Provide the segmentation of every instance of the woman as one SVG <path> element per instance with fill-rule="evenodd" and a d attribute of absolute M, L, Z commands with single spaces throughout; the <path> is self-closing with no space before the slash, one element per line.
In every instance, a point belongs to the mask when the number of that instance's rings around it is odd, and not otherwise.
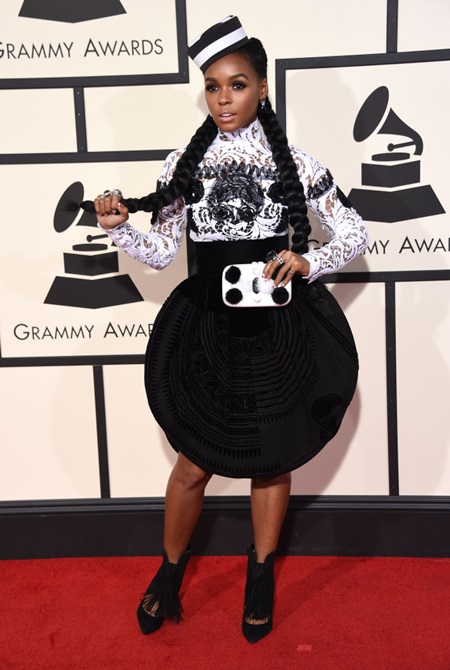
<path fill-rule="evenodd" d="M 255 542 L 249 548 L 242 631 L 251 643 L 271 632 L 274 591 L 273 567 L 276 549 L 290 494 L 290 472 L 312 458 L 336 433 L 355 389 L 358 362 L 351 331 L 339 306 L 323 285 L 313 281 L 322 274 L 336 271 L 368 246 L 363 222 L 334 183 L 331 174 L 304 152 L 289 145 L 268 100 L 267 57 L 259 40 L 247 37 L 237 17 L 228 17 L 191 44 L 189 54 L 204 73 L 206 100 L 210 114 L 186 148 L 168 155 L 156 192 L 142 199 L 124 199 L 119 191 L 107 191 L 94 201 L 99 223 L 119 247 L 136 259 L 161 270 L 173 260 L 186 229 L 195 243 L 198 272 L 177 287 L 158 314 L 148 346 L 145 369 L 147 394 L 152 411 L 178 455 L 167 486 L 163 562 L 138 607 L 138 621 L 144 635 L 158 629 L 166 618 L 179 622 L 182 614 L 178 593 L 190 554 L 189 541 L 202 507 L 205 488 L 212 474 L 251 478 L 251 508 Z M 292 302 L 282 307 L 235 308 L 224 305 L 221 295 L 221 273 L 224 266 L 266 259 L 263 276 L 279 287 L 292 283 Z M 308 252 L 307 242 L 310 231 L 306 202 L 311 206 L 333 239 L 322 249 Z M 143 235 L 128 223 L 128 214 L 139 209 L 153 212 L 151 233 Z M 289 251 L 288 223 L 295 229 Z"/>

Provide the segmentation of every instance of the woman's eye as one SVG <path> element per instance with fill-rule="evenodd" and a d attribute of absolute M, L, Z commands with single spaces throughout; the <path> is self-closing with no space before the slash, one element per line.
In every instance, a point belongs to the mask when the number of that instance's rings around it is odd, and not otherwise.
<path fill-rule="evenodd" d="M 245 82 L 236 81 L 238 82 L 233 82 L 232 87 L 233 89 L 237 90 L 241 90 L 247 87 Z M 207 84 L 205 87 L 205 91 L 210 92 L 215 92 L 219 90 L 218 86 L 214 84 Z"/>

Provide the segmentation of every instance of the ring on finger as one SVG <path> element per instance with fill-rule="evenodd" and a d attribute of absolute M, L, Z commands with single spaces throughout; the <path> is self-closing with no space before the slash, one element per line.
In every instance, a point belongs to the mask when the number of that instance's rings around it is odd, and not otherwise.
<path fill-rule="evenodd" d="M 114 188 L 111 192 L 112 195 L 123 197 L 121 196 L 123 195 L 120 189 Z"/>
<path fill-rule="evenodd" d="M 290 274 L 294 275 L 295 273 L 294 271 L 290 270 L 288 270 L 287 273 Z"/>
<path fill-rule="evenodd" d="M 276 252 L 277 251 L 272 250 L 267 253 L 266 257 L 266 261 L 270 262 L 273 261 L 277 260 L 280 265 L 283 265 L 285 262 L 282 257 L 279 256 Z"/>
<path fill-rule="evenodd" d="M 102 195 L 102 197 L 104 197 L 108 196 L 112 194 L 111 190 L 105 190 Z"/>

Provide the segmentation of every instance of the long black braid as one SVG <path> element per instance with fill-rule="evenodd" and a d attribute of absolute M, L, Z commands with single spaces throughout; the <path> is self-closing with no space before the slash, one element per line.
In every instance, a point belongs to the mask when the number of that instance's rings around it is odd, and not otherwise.
<path fill-rule="evenodd" d="M 140 211 L 153 212 L 152 223 L 155 222 L 159 209 L 170 204 L 185 193 L 192 175 L 217 134 L 217 127 L 210 115 L 197 130 L 191 139 L 184 152 L 178 161 L 170 182 L 165 186 L 158 186 L 157 190 L 142 198 L 121 198 L 130 213 Z M 93 212 L 95 209 L 92 201 L 85 201 L 80 204 L 83 209 Z"/>
<path fill-rule="evenodd" d="M 268 98 L 266 98 L 263 106 L 258 107 L 258 117 L 270 145 L 275 163 L 279 172 L 289 213 L 289 221 L 294 230 L 292 241 L 292 251 L 301 254 L 308 251 L 308 239 L 311 229 L 308 218 L 304 191 L 302 183 L 299 178 L 295 163 L 288 145 L 288 141 Z M 267 79 L 267 56 L 261 41 L 256 38 L 252 38 L 238 50 L 252 65 L 260 79 Z"/>
<path fill-rule="evenodd" d="M 294 230 L 292 238 L 292 249 L 295 253 L 302 254 L 308 252 L 308 239 L 311 232 L 311 228 L 307 214 L 306 200 L 302 183 L 299 178 L 296 166 L 288 145 L 287 139 L 268 99 L 266 99 L 265 104 L 258 112 L 258 117 L 270 144 L 274 160 L 279 172 L 289 213 L 289 221 Z"/>
<path fill-rule="evenodd" d="M 186 192 L 190 180 L 195 170 L 201 161 L 208 148 L 213 141 L 217 134 L 217 127 L 211 116 L 208 115 L 202 126 L 200 126 L 190 141 L 184 152 L 178 161 L 171 180 L 165 187 L 160 188 L 154 193 L 142 198 L 136 199 L 132 198 L 123 201 L 131 213 L 141 211 L 154 212 L 162 207 L 170 204 L 175 200 Z"/>
<path fill-rule="evenodd" d="M 311 229 L 308 218 L 304 190 L 284 132 L 267 97 L 264 106 L 258 108 L 258 117 L 269 142 L 275 163 L 279 172 L 289 213 L 289 221 L 294 230 L 292 241 L 292 251 L 301 254 L 308 250 L 308 239 Z M 158 187 L 156 191 L 142 198 L 123 198 L 122 200 L 131 214 L 140 211 L 153 212 L 152 222 L 156 221 L 158 211 L 186 193 L 191 178 L 217 133 L 217 126 L 209 115 L 193 136 L 177 164 L 171 180 L 166 186 Z M 261 42 L 256 38 L 252 38 L 236 51 L 248 60 L 261 80 L 267 78 L 267 55 Z M 94 211 L 93 202 L 85 201 L 81 205 L 85 210 Z"/>

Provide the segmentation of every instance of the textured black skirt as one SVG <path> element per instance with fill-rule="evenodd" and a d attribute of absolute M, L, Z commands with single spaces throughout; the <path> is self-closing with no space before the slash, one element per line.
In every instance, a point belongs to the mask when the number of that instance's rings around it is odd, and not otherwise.
<path fill-rule="evenodd" d="M 341 308 L 325 286 L 319 282 L 309 283 L 294 275 L 292 300 L 287 306 L 262 308 L 234 308 L 223 305 L 221 294 L 221 271 L 226 264 L 263 260 L 268 250 L 287 248 L 286 238 L 273 238 L 269 240 L 242 242 L 213 242 L 196 244 L 198 272 L 181 283 L 170 295 L 156 318 L 146 353 L 145 382 L 150 408 L 173 448 L 206 471 L 233 478 L 275 476 L 295 469 L 315 456 L 337 432 L 355 389 L 358 371 L 358 358 L 351 330 Z"/>

